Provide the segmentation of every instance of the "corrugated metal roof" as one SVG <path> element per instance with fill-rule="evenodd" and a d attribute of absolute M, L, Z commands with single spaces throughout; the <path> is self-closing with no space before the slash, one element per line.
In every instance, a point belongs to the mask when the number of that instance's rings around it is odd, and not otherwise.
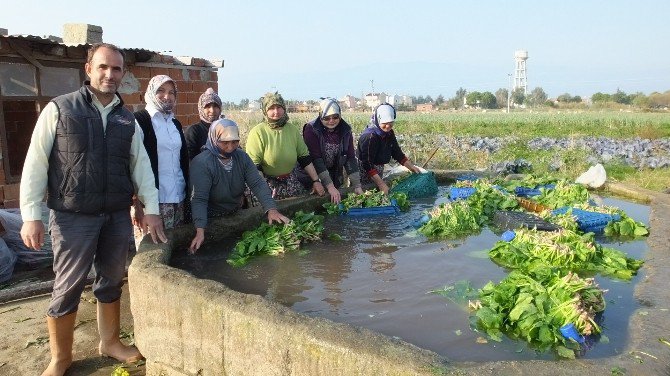
<path fill-rule="evenodd" d="M 25 41 L 47 45 L 57 45 L 65 47 L 82 47 L 86 48 L 90 47 L 90 44 L 68 45 L 62 43 L 62 38 L 54 36 L 15 35 L 0 35 L 0 38 L 4 39 L 8 39 L 21 41 Z M 167 56 L 173 57 L 174 65 L 181 65 L 190 66 L 194 64 L 185 64 L 185 62 L 194 60 L 192 57 L 176 57 L 168 55 L 164 55 L 156 51 L 139 48 L 126 48 L 118 46 L 126 52 L 131 52 L 135 54 L 152 54 L 166 57 Z M 212 61 L 205 59 L 199 59 L 205 61 L 205 66 L 220 68 L 218 67 L 223 67 L 223 60 Z"/>

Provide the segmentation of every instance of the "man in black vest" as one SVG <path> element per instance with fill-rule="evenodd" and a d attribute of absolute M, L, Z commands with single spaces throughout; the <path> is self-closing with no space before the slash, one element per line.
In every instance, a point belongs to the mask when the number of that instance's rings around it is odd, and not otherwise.
<path fill-rule="evenodd" d="M 117 91 L 124 73 L 124 54 L 118 47 L 108 44 L 95 44 L 89 50 L 85 70 L 90 80 L 80 90 L 54 98 L 42 111 L 36 123 L 24 166 L 20 189 L 21 212 L 24 222 L 21 232 L 22 239 L 28 247 L 38 250 L 42 247 L 45 233 L 40 206 L 46 191 L 48 206 L 51 210 L 49 228 L 53 245 L 55 278 L 52 296 L 47 315 L 51 360 L 43 375 L 63 375 L 72 362 L 73 332 L 78 305 L 88 273 L 93 265 L 96 275 L 92 290 L 97 299 L 97 318 L 100 337 L 99 353 L 124 362 L 142 359 L 139 349 L 123 345 L 119 339 L 121 290 L 132 231 L 129 209 L 135 193 L 146 207 L 143 226 L 151 235 L 154 242 L 167 241 L 158 212 L 158 195 L 148 157 L 144 148 L 132 113 L 125 108 Z"/>

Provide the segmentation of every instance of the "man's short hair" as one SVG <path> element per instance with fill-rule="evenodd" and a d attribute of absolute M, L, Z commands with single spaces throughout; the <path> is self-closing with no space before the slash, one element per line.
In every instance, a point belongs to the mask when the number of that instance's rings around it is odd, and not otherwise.
<path fill-rule="evenodd" d="M 118 47 L 112 44 L 106 43 L 94 43 L 89 49 L 87 55 L 87 63 L 91 64 L 93 56 L 98 49 L 103 47 L 106 48 L 110 49 L 117 52 L 122 56 L 125 65 L 125 63 L 126 57 L 124 51 Z"/>

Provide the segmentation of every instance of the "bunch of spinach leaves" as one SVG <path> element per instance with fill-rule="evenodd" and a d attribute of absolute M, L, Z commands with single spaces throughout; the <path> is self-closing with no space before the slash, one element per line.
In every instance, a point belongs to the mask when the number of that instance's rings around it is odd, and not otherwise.
<path fill-rule="evenodd" d="M 265 254 L 274 256 L 299 249 L 301 242 L 320 240 L 324 230 L 323 223 L 323 216 L 317 215 L 312 212 L 308 214 L 298 210 L 289 224 L 274 224 L 262 223 L 256 229 L 244 232 L 241 240 L 236 244 L 227 261 L 231 266 L 238 267 L 245 265 L 252 257 Z"/>
<path fill-rule="evenodd" d="M 334 214 L 345 213 L 351 208 L 369 208 L 387 206 L 391 206 L 391 199 L 395 199 L 400 210 L 405 211 L 409 209 L 410 203 L 407 194 L 402 192 L 392 192 L 388 195 L 376 189 L 372 189 L 364 192 L 363 194 L 350 193 L 338 204 L 330 202 L 323 204 L 323 206 L 328 214 Z"/>

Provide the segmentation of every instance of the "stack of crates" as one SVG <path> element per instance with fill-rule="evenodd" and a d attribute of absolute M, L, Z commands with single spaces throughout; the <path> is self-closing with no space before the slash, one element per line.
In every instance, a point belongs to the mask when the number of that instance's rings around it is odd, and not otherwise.
<path fill-rule="evenodd" d="M 434 172 L 428 171 L 428 172 L 417 174 L 411 174 L 401 180 L 396 184 L 393 187 L 390 191 L 393 192 L 402 192 L 408 195 L 410 199 L 426 197 L 435 195 L 438 191 L 438 188 Z"/>
<path fill-rule="evenodd" d="M 553 214 L 564 214 L 570 210 L 572 215 L 576 217 L 576 221 L 581 231 L 585 232 L 592 232 L 596 234 L 601 234 L 609 222 L 618 221 L 622 218 L 619 214 L 608 214 L 588 211 L 576 208 L 563 207 L 552 211 Z"/>
<path fill-rule="evenodd" d="M 523 212 L 511 211 L 502 211 L 499 210 L 495 211 L 493 221 L 500 229 L 511 230 L 522 228 L 535 229 L 539 231 L 555 231 L 559 230 L 559 226 L 548 222 L 541 218 L 535 215 Z"/>

